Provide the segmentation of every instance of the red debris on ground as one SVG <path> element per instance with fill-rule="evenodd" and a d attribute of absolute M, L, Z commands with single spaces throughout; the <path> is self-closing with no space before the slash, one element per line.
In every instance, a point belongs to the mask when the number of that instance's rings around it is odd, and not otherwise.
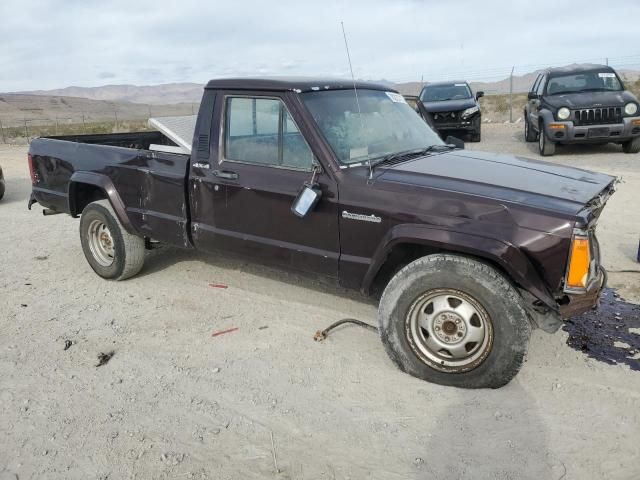
<path fill-rule="evenodd" d="M 234 327 L 228 329 L 215 332 L 213 332 L 211 336 L 214 337 L 229 333 L 233 332 L 239 329 L 239 327 Z"/>
<path fill-rule="evenodd" d="M 209 283 L 209 287 L 213 288 L 217 288 L 226 289 L 229 287 L 227 285 L 223 284 Z"/>

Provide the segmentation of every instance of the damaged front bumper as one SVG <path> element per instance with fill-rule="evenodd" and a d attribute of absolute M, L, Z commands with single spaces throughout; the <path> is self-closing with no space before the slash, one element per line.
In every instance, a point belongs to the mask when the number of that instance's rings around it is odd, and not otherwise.
<path fill-rule="evenodd" d="M 566 319 L 586 312 L 595 308 L 599 305 L 599 301 L 602 291 L 606 287 L 607 277 L 606 269 L 599 265 L 598 274 L 590 283 L 587 287 L 585 293 L 568 293 L 564 296 L 559 304 L 559 311 L 561 319 Z"/>

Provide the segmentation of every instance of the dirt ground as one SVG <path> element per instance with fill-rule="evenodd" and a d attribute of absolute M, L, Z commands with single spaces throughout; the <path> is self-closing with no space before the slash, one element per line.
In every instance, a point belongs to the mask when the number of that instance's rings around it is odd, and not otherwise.
<path fill-rule="evenodd" d="M 0 146 L 0 161 L 7 179 L 7 193 L 0 206 L 0 480 L 37 478 L 92 479 L 162 478 L 257 479 L 636 479 L 640 477 L 640 372 L 632 369 L 640 355 L 629 355 L 625 364 L 610 365 L 566 344 L 568 333 L 533 332 L 528 360 L 515 380 L 500 390 L 468 391 L 432 385 L 402 374 L 391 364 L 376 334 L 354 326 L 337 330 L 323 343 L 314 343 L 313 332 L 347 316 L 375 323 L 376 304 L 353 294 L 308 279 L 231 259 L 164 248 L 149 253 L 143 273 L 123 283 L 99 280 L 84 260 L 78 237 L 78 221 L 66 216 L 43 217 L 39 209 L 26 210 L 30 190 L 25 147 Z M 640 302 L 640 273 L 640 265 L 634 261 L 640 236 L 640 155 L 626 155 L 614 147 L 560 148 L 552 161 L 624 176 L 624 181 L 604 212 L 599 229 L 605 264 L 611 270 L 610 283 L 626 301 L 609 296 L 614 313 L 619 301 L 625 316 Z M 537 157 L 533 146 L 522 142 L 522 125 L 484 125 L 483 142 L 468 147 Z M 640 349 L 640 328 L 632 328 L 621 322 L 630 349 Z M 614 328 L 601 340 L 619 351 Z M 97 369 L 97 355 L 114 351 L 111 361 Z M 216 337 L 211 333 L 233 328 L 238 329 Z M 228 285 L 227 289 L 209 287 L 211 283 Z"/>

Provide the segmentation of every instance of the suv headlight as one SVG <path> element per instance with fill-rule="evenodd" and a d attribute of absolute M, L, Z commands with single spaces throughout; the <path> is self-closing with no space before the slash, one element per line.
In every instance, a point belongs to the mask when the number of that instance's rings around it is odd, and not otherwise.
<path fill-rule="evenodd" d="M 464 110 L 461 115 L 461 118 L 465 119 L 478 112 L 479 111 L 479 107 L 477 106 L 473 106 L 475 107 L 471 107 Z"/>
<path fill-rule="evenodd" d="M 626 104 L 624 110 L 626 115 L 633 115 L 637 113 L 638 109 L 638 107 L 636 103 L 631 102 Z"/>
<path fill-rule="evenodd" d="M 566 107 L 561 107 L 557 112 L 557 116 L 559 120 L 566 120 L 570 117 L 571 113 L 569 109 Z"/>

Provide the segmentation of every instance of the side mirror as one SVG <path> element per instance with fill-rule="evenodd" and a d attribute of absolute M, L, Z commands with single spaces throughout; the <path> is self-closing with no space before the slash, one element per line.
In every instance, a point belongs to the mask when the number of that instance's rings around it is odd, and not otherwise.
<path fill-rule="evenodd" d="M 485 95 L 483 91 L 478 91 L 476 94 L 476 100 L 477 100 Z"/>
<path fill-rule="evenodd" d="M 528 98 L 529 100 L 533 100 L 538 99 L 538 97 L 537 93 L 533 92 L 529 92 L 528 94 Z"/>
<path fill-rule="evenodd" d="M 309 182 L 305 182 L 295 199 L 291 208 L 292 213 L 298 217 L 303 218 L 313 209 L 320 199 L 322 195 L 322 192 L 317 184 Z"/>
<path fill-rule="evenodd" d="M 464 142 L 462 139 L 452 136 L 448 136 L 445 140 L 445 144 L 453 146 L 458 149 L 464 149 Z"/>

